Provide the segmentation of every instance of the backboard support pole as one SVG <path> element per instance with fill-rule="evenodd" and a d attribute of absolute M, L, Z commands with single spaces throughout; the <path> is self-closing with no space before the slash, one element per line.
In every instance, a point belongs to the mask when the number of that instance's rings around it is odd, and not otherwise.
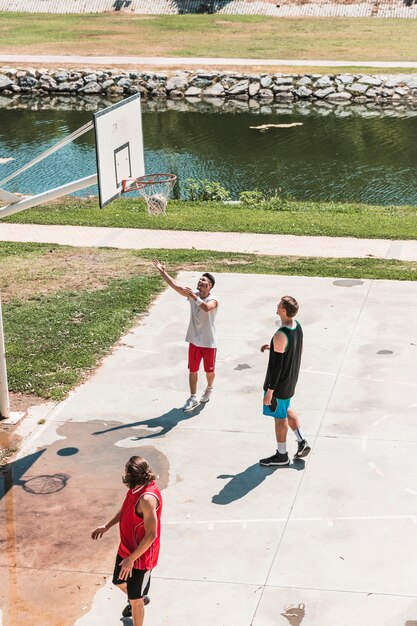
<path fill-rule="evenodd" d="M 8 384 L 6 363 L 6 359 L 4 337 L 2 315 L 1 298 L 0 300 L 0 417 L 5 419 L 10 417 L 10 405 L 8 388 Z"/>

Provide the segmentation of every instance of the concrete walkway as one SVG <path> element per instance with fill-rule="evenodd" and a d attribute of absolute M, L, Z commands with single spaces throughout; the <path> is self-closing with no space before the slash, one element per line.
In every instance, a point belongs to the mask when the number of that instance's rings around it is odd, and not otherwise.
<path fill-rule="evenodd" d="M 62 245 L 96 247 L 111 247 L 125 249 L 160 248 L 214 250 L 228 252 L 255 253 L 267 255 L 277 255 L 346 258 L 362 258 L 371 257 L 409 261 L 417 261 L 417 241 L 323 237 L 316 237 L 247 233 L 204 232 L 160 230 L 48 225 L 37 225 L 0 223 L 0 241 L 54 243 Z"/>
<path fill-rule="evenodd" d="M 314 60 L 309 59 L 301 60 L 262 59 L 222 58 L 146 57 L 110 56 L 112 57 L 45 55 L 24 55 L 0 54 L 0 63 L 27 64 L 62 64 L 96 66 L 124 66 L 128 65 L 168 67 L 176 66 L 180 67 L 195 66 L 201 67 L 214 66 L 240 66 L 245 67 L 258 66 L 320 67 L 364 67 L 385 69 L 402 68 L 417 69 L 417 61 L 390 61 Z"/>

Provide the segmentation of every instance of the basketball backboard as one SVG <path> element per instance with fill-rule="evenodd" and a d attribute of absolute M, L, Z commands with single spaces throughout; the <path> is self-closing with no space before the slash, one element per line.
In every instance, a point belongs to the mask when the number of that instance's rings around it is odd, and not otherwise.
<path fill-rule="evenodd" d="M 136 94 L 124 100 L 94 114 L 94 123 L 96 146 L 97 169 L 100 207 L 104 206 L 119 196 L 122 190 L 122 180 L 129 178 L 137 178 L 145 174 L 143 141 L 140 94 Z"/>

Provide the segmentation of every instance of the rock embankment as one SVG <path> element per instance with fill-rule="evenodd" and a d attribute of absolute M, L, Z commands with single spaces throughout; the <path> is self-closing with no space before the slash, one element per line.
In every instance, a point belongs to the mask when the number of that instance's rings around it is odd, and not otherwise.
<path fill-rule="evenodd" d="M 96 71 L 88 69 L 72 70 L 57 70 L 0 68 L 0 93 L 5 95 L 12 94 L 48 95 L 56 94 L 81 96 L 91 94 L 120 98 L 139 93 L 145 98 L 194 100 L 209 98 L 241 100 L 255 100 L 265 103 L 305 100 L 339 103 L 348 102 L 381 102 L 396 101 L 417 102 L 417 75 L 384 76 L 357 74 L 260 74 L 249 74 L 198 70 L 194 71 L 183 71 L 172 74 L 134 71 L 104 70 Z"/>

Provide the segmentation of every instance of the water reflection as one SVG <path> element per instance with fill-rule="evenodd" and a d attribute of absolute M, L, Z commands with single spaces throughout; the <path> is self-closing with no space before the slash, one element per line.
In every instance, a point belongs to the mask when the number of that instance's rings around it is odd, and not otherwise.
<path fill-rule="evenodd" d="M 262 105 L 258 102 L 205 101 L 190 99 L 191 101 L 151 101 L 143 104 L 145 159 L 147 171 L 171 171 L 178 176 L 182 192 L 186 178 L 206 178 L 219 181 L 237 196 L 240 191 L 258 188 L 264 190 L 278 188 L 297 199 L 353 201 L 387 204 L 417 204 L 417 182 L 415 176 L 417 161 L 417 108 L 401 105 L 333 105 L 323 102 Z M 82 99 L 58 97 L 40 99 L 0 98 L 0 158 L 12 157 L 14 161 L 0 165 L 0 179 L 6 176 L 66 135 L 90 120 L 93 112 L 110 104 L 109 100 L 92 97 Z M 25 193 L 34 193 L 95 172 L 94 138 L 92 131 L 12 181 L 6 188 Z M 249 126 L 284 123 L 297 122 L 303 124 L 294 128 L 274 129 L 261 133 Z M 96 193 L 91 187 L 80 194 Z"/>

